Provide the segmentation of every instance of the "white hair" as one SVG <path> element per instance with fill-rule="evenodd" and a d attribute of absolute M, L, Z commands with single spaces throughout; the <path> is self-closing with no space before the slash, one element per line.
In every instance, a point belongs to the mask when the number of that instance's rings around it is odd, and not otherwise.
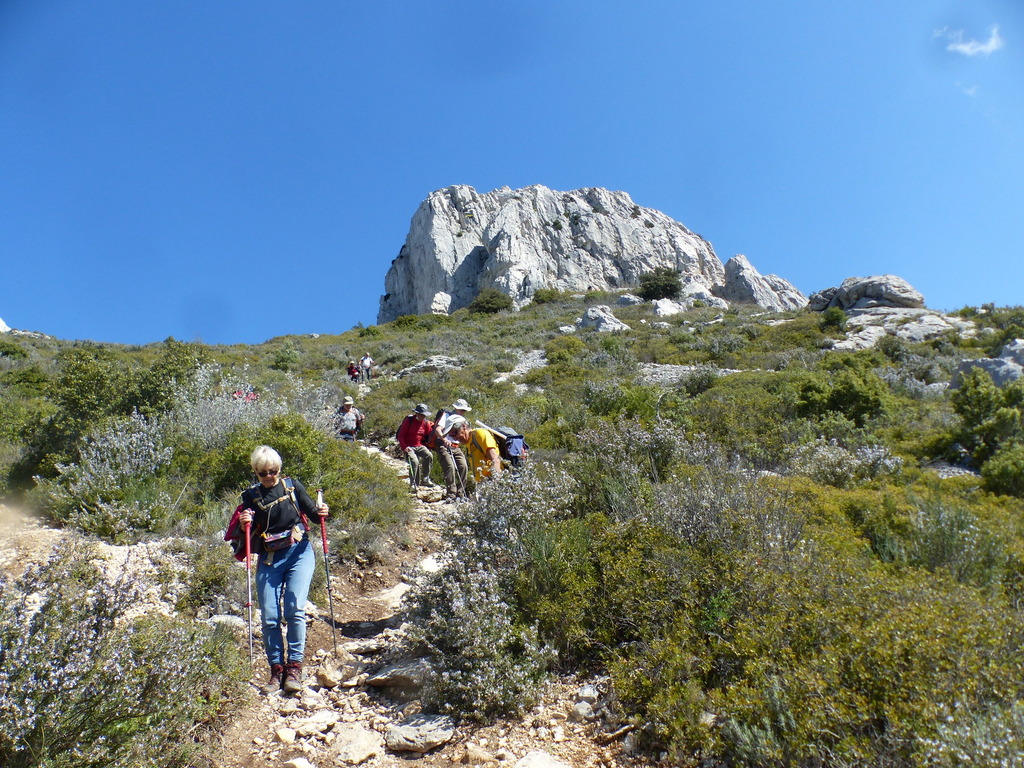
<path fill-rule="evenodd" d="M 267 469 L 275 469 L 280 470 L 282 466 L 282 460 L 278 452 L 271 447 L 266 445 L 260 445 L 255 448 L 252 453 L 250 458 L 251 466 L 254 472 Z"/>

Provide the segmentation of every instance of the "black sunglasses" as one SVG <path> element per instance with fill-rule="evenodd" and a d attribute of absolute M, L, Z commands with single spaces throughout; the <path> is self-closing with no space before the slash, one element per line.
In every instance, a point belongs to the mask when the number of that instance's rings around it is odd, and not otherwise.
<path fill-rule="evenodd" d="M 279 473 L 279 469 L 267 469 L 269 470 L 265 470 L 255 473 L 261 478 L 269 476 L 274 476 Z"/>

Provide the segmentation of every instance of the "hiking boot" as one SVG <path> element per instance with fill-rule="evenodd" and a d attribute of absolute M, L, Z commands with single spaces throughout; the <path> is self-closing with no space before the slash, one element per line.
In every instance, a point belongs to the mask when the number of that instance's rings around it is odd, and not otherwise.
<path fill-rule="evenodd" d="M 270 669 L 271 675 L 267 683 L 260 687 L 260 692 L 265 695 L 269 695 L 277 691 L 281 688 L 284 675 L 284 667 L 280 664 L 273 664 Z"/>
<path fill-rule="evenodd" d="M 281 688 L 287 693 L 297 693 L 302 690 L 303 686 L 302 682 L 303 678 L 301 662 L 288 662 L 284 667 L 284 676 Z"/>
<path fill-rule="evenodd" d="M 421 485 L 427 488 L 433 488 L 437 487 L 435 483 L 428 478 L 426 478 L 421 481 L 420 485 Z"/>

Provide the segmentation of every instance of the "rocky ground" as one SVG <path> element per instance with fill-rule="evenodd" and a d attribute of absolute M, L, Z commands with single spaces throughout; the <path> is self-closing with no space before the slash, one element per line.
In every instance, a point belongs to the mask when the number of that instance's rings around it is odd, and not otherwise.
<path fill-rule="evenodd" d="M 445 518 L 454 508 L 441 502 L 438 490 L 419 490 L 413 521 L 402 543 L 393 545 L 380 564 L 332 567 L 333 625 L 328 605 L 313 610 L 307 641 L 307 682 L 301 694 L 260 696 L 256 690 L 269 676 L 258 642 L 251 698 L 196 765 L 211 768 L 247 768 L 287 766 L 294 768 L 357 765 L 379 768 L 414 763 L 425 768 L 458 764 L 537 768 L 543 765 L 581 768 L 646 765 L 641 758 L 630 756 L 634 736 L 629 729 L 606 722 L 606 680 L 565 677 L 549 683 L 540 702 L 526 716 L 482 725 L 422 715 L 415 694 L 416 665 L 386 666 L 384 660 L 402 632 L 401 598 L 417 574 L 432 567 Z M 28 562 L 45 557 L 64 534 L 22 514 L 0 507 L 0 520 L 20 533 L 17 546 L 0 549 L 0 569 L 14 574 Z M 136 552 L 126 546 L 101 548 L 112 569 L 127 567 L 144 570 L 160 556 L 152 551 Z M 406 464 L 370 448 L 400 474 L 406 475 Z M 151 610 L 166 610 L 167 596 L 154 593 Z"/>

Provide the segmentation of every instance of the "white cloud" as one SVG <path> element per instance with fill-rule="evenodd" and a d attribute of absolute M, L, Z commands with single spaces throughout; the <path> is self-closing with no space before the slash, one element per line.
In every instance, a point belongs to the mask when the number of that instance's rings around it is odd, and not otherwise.
<path fill-rule="evenodd" d="M 978 86 L 976 85 L 966 86 L 961 83 L 957 83 L 957 87 L 961 90 L 962 93 L 969 97 L 973 97 L 977 96 L 978 90 Z"/>
<path fill-rule="evenodd" d="M 983 42 L 972 39 L 964 40 L 964 30 L 951 30 L 946 28 L 936 31 L 934 36 L 944 38 L 949 41 L 946 50 L 971 57 L 982 55 L 987 56 L 1003 47 L 1005 42 L 1000 35 L 998 25 L 991 27 L 989 38 Z"/>

